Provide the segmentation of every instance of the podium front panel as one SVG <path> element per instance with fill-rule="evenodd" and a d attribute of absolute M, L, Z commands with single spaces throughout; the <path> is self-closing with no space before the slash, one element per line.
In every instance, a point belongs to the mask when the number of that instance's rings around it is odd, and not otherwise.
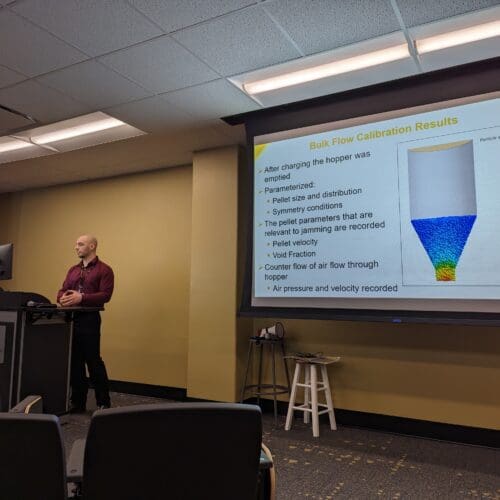
<path fill-rule="evenodd" d="M 68 410 L 69 398 L 69 383 L 72 322 L 66 320 L 64 315 L 55 312 L 52 316 L 49 312 L 40 317 L 30 312 L 23 312 L 24 334 L 22 349 L 22 363 L 20 367 L 20 381 L 18 395 L 18 401 L 29 395 L 36 394 L 43 396 L 43 403 L 44 413 L 50 413 L 58 415 L 64 413 Z"/>
<path fill-rule="evenodd" d="M 17 313 L 11 312 L 0 311 L 0 411 L 8 411 L 13 405 L 13 399 L 16 391 L 15 382 L 16 351 L 16 335 Z"/>

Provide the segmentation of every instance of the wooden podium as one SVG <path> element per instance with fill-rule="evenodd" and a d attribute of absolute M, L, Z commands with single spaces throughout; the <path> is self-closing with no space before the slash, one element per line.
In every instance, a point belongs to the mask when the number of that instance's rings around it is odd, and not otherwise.
<path fill-rule="evenodd" d="M 41 295 L 24 292 L 0 292 L 0 411 L 7 411 L 28 395 L 35 394 L 43 396 L 43 413 L 62 414 L 68 411 L 69 402 L 73 313 L 77 311 L 101 310 L 101 308 L 64 308 L 50 307 L 50 301 Z M 28 307 L 28 303 L 37 305 Z"/>

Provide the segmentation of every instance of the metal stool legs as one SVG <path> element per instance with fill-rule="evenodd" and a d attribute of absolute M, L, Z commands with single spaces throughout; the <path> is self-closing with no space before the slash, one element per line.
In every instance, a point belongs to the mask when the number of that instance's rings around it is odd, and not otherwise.
<path fill-rule="evenodd" d="M 277 395 L 286 393 L 290 394 L 290 380 L 287 363 L 285 357 L 285 350 L 283 340 L 275 340 L 255 338 L 250 338 L 243 387 L 241 393 L 240 402 L 244 402 L 246 390 L 252 389 L 252 395 L 256 397 L 258 406 L 260 403 L 261 396 L 273 396 L 274 423 L 277 427 L 278 402 Z M 262 383 L 263 369 L 263 352 L 265 344 L 270 346 L 272 383 L 268 384 Z M 276 355 L 278 351 L 276 349 L 276 344 L 280 344 L 284 368 L 287 382 L 287 386 L 277 384 L 276 375 Z M 258 357 L 258 379 L 257 384 L 248 384 L 248 378 L 254 351 L 254 347 L 259 350 Z"/>

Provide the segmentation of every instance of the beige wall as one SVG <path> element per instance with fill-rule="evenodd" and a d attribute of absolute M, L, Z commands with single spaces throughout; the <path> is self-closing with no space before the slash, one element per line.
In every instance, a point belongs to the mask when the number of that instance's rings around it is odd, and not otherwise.
<path fill-rule="evenodd" d="M 116 292 L 104 315 L 103 351 L 112 379 L 185 388 L 192 397 L 230 401 L 238 399 L 248 337 L 260 327 L 272 321 L 236 319 L 241 266 L 244 255 L 246 218 L 244 212 L 244 199 L 248 194 L 248 181 L 238 165 L 238 148 L 230 147 L 195 154 L 192 167 L 168 169 L 152 173 L 0 196 L 0 239 L 16 243 L 15 280 L 7 283 L 9 288 L 37 291 L 53 298 L 67 268 L 75 261 L 73 242 L 80 232 L 93 231 L 101 238 L 99 254 L 114 267 L 117 277 Z M 496 429 L 500 427 L 500 328 L 468 327 L 295 320 L 283 320 L 287 329 L 287 342 L 289 351 L 309 351 L 342 356 L 342 362 L 330 369 L 336 407 L 347 409 Z"/>
<path fill-rule="evenodd" d="M 15 242 L 14 279 L 3 286 L 12 290 L 36 291 L 54 300 L 68 267 L 76 262 L 74 243 L 79 234 L 89 232 L 96 234 L 99 240 L 98 255 L 113 267 L 116 277 L 115 292 L 103 315 L 102 351 L 111 379 L 179 387 L 186 387 L 191 225 L 191 193 L 192 167 L 180 167 L 146 174 L 30 191 L 0 197 L 2 228 L 0 234 L 3 240 Z"/>

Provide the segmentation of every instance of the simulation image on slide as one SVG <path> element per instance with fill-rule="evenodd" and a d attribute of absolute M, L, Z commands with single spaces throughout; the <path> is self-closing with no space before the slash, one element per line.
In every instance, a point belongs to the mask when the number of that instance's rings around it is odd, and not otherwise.
<path fill-rule="evenodd" d="M 494 97 L 420 112 L 414 111 L 384 120 L 365 117 L 358 123 L 352 119 L 348 127 L 333 123 L 254 137 L 253 263 L 252 298 L 258 302 L 303 299 L 321 307 L 329 300 L 344 300 L 348 307 L 355 307 L 361 299 L 368 308 L 371 300 L 437 301 L 442 300 L 500 300 L 500 176 L 500 98 Z"/>
<path fill-rule="evenodd" d="M 474 170 L 473 142 L 469 140 L 452 143 L 439 144 L 432 146 L 408 149 L 408 158 L 410 203 L 411 222 L 435 270 L 435 280 L 440 281 L 456 281 L 456 268 L 477 216 Z"/>
<path fill-rule="evenodd" d="M 398 149 L 400 184 L 401 245 L 402 251 L 402 285 L 406 287 L 428 285 L 453 287 L 463 295 L 477 293 L 489 298 L 500 284 L 499 261 L 499 238 L 495 228 L 500 217 L 498 197 L 494 193 L 500 186 L 494 157 L 499 153 L 500 127 L 491 127 L 400 143 Z"/>

